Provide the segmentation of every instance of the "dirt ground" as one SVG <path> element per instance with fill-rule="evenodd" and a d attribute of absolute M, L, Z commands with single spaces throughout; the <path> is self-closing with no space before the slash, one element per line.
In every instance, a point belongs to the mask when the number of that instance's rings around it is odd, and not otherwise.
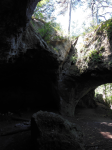
<path fill-rule="evenodd" d="M 82 129 L 82 130 L 84 137 L 85 150 L 112 150 L 112 119 L 109 117 L 110 113 L 106 107 L 101 104 L 98 104 L 98 107 L 95 109 L 80 109 L 76 109 L 76 113 L 75 117 L 71 117 L 63 116 L 65 118 L 72 122 L 73 122 L 79 125 Z M 29 121 L 33 113 L 37 112 L 35 111 L 29 111 L 27 112 L 22 112 L 22 118 L 29 119 L 25 121 L 19 120 L 14 120 L 14 119 L 19 116 L 17 114 L 9 115 L 0 115 L 0 146 L 0 150 L 30 150 L 32 149 L 31 144 L 31 131 L 29 130 L 27 130 L 23 132 L 19 132 L 11 135 L 9 131 L 16 131 L 22 126 L 24 126 L 29 123 L 31 123 Z M 9 132 L 9 135 L 1 135 L 2 134 L 8 133 Z M 13 118 L 10 117 L 14 116 L 13 117 Z"/>
<path fill-rule="evenodd" d="M 110 110 L 104 105 L 103 105 L 99 103 L 97 108 L 95 109 L 78 109 L 77 108 L 75 117 L 64 117 L 70 121 L 75 123 L 79 125 L 82 129 L 83 134 L 83 138 L 85 146 L 85 150 L 112 150 L 112 120 L 110 116 Z"/>

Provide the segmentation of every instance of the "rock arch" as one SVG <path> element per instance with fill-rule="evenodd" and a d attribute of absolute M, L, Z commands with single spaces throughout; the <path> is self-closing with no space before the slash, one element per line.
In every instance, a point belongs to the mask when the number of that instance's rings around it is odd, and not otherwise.
<path fill-rule="evenodd" d="M 1 36 L 0 55 L 0 63 L 1 73 L 0 77 L 4 87 L 1 88 L 5 90 L 6 81 L 12 79 L 9 83 L 16 82 L 18 79 L 18 84 L 20 75 L 23 82 L 25 77 L 27 84 L 30 78 L 30 83 L 35 81 L 31 79 L 36 79 L 37 84 L 39 80 L 46 85 L 46 89 L 49 89 L 49 93 L 47 97 L 48 99 L 51 90 L 52 95 L 51 100 L 54 95 L 55 102 L 60 102 L 60 110 L 61 114 L 73 116 L 77 102 L 92 89 L 100 85 L 105 83 L 112 82 L 112 38 L 110 37 L 104 32 L 98 29 L 91 33 L 86 35 L 84 38 L 81 37 L 75 41 L 71 48 L 70 42 L 68 42 L 67 50 L 63 51 L 61 49 L 60 53 L 56 53 L 49 48 L 44 40 L 38 35 L 34 36 L 37 42 L 30 48 L 26 46 L 24 41 L 22 41 L 23 39 L 24 32 L 27 28 L 29 24 L 30 19 L 36 5 L 40 0 L 27 0 L 23 2 L 22 0 L 17 1 L 11 0 L 2 0 L 0 3 L 1 8 L 0 11 L 1 24 L 0 31 Z M 12 57 L 17 62 L 13 65 Z M 66 41 L 64 41 L 64 50 Z M 41 88 L 41 92 L 43 93 L 43 88 Z M 84 39 L 82 43 L 81 38 Z M 8 58 L 10 61 L 6 62 Z M 38 73 L 36 69 L 37 69 L 38 67 Z M 34 67 L 37 65 L 37 68 Z M 38 77 L 35 75 L 39 75 Z"/>
<path fill-rule="evenodd" d="M 61 113 L 64 114 L 71 116 L 75 116 L 74 115 L 75 108 L 80 99 L 84 96 L 90 91 L 98 86 L 102 85 L 100 84 L 111 83 L 112 81 L 112 46 L 112 42 L 111 37 L 108 37 L 108 34 L 102 29 L 101 31 L 102 26 L 99 26 L 99 28 L 93 32 L 90 33 L 83 37 L 79 37 L 79 39 L 77 39 L 77 44 L 74 46 L 72 46 L 71 50 L 63 66 L 62 74 L 60 75 L 59 84 L 59 89 L 61 100 Z"/>

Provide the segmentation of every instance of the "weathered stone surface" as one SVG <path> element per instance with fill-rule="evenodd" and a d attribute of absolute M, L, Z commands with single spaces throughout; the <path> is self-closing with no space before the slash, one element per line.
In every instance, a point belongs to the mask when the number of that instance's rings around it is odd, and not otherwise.
<path fill-rule="evenodd" d="M 66 149 L 73 150 L 84 150 L 83 144 L 82 139 L 83 141 L 83 137 L 80 128 L 73 123 L 71 123 L 68 121 L 64 119 L 59 115 L 51 112 L 46 112 L 40 111 L 34 114 L 33 115 L 31 121 L 31 129 L 32 143 L 35 149 L 42 150 L 48 150 L 46 149 L 53 150 L 68 150 Z"/>
<path fill-rule="evenodd" d="M 107 33 L 103 30 L 100 30 L 101 26 L 98 29 L 91 33 L 90 33 L 83 37 L 79 37 L 75 43 L 72 47 L 69 53 L 67 58 L 63 64 L 62 69 L 62 75 L 61 73 L 58 83 L 59 81 L 59 90 L 61 102 L 60 100 L 61 109 L 60 112 L 67 115 L 72 116 L 74 115 L 75 108 L 80 99 L 84 96 L 90 91 L 100 85 L 103 84 L 107 83 L 112 82 L 112 77 L 111 79 L 112 73 L 112 62 L 111 64 L 112 58 L 112 39 L 108 37 Z"/>
<path fill-rule="evenodd" d="M 53 54 L 54 52 L 57 58 L 59 63 L 65 62 L 64 61 L 67 56 L 69 52 L 71 47 L 71 43 L 70 39 L 67 39 L 69 38 L 65 36 L 67 35 L 64 35 L 60 32 L 55 29 L 51 26 L 50 29 L 50 33 L 46 31 L 45 34 L 43 34 L 42 38 L 46 40 L 44 41 L 47 41 L 48 47 L 53 50 Z M 48 27 L 48 24 L 46 28 L 46 22 L 43 21 L 39 19 L 38 20 L 36 19 L 32 19 L 30 22 L 30 24 L 34 30 L 38 33 L 39 33 L 39 29 L 44 29 L 45 31 Z M 48 38 L 47 35 L 50 35 Z"/>
<path fill-rule="evenodd" d="M 111 35 L 108 39 L 107 33 L 103 30 L 99 30 L 101 26 L 96 30 L 94 32 L 90 33 L 83 37 L 81 37 L 74 42 L 75 43 L 71 48 L 70 41 L 64 40 L 59 40 L 55 41 L 52 37 L 49 47 L 39 34 L 35 33 L 33 29 L 29 23 L 31 16 L 36 5 L 39 0 L 25 0 L 24 2 L 21 0 L 17 1 L 11 0 L 2 0 L 0 3 L 0 19 L 1 17 L 0 33 L 1 37 L 0 38 L 1 45 L 0 46 L 0 67 L 1 75 L 0 73 L 1 93 L 1 103 L 0 107 L 5 105 L 6 109 L 10 106 L 17 106 L 30 105 L 32 100 L 32 105 L 37 104 L 34 106 L 41 106 L 41 108 L 47 109 L 50 105 L 55 107 L 57 105 L 58 109 L 60 104 L 60 113 L 72 116 L 74 115 L 75 108 L 80 99 L 84 96 L 90 91 L 100 85 L 108 82 L 112 82 L 112 39 Z M 59 51 L 53 51 L 57 49 Z M 45 100 L 49 100 L 49 102 Z"/>
<path fill-rule="evenodd" d="M 1 71 L 0 80 L 2 89 L 1 90 L 2 94 L 1 95 L 1 106 L 0 104 L 1 109 L 5 107 L 5 109 L 9 109 L 8 110 L 13 108 L 17 109 L 21 108 L 28 107 L 30 106 L 31 108 L 35 107 L 38 111 L 40 109 L 44 110 L 48 110 L 50 108 L 51 110 L 58 109 L 59 107 L 59 100 L 58 96 L 56 94 L 56 82 L 58 69 L 59 65 L 54 53 L 48 49 L 47 45 L 39 35 L 37 37 L 34 33 L 34 38 L 31 38 L 31 34 L 27 34 L 27 38 L 22 38 L 23 42 L 21 42 L 21 48 L 19 48 L 16 52 L 11 54 L 7 63 L 1 65 Z M 31 41 L 30 44 L 26 42 L 28 36 L 34 41 L 32 47 L 31 46 Z M 31 28 L 29 29 L 28 27 L 29 33 L 31 33 Z"/>
<path fill-rule="evenodd" d="M 5 0 L 0 1 L 0 19 L 1 17 L 0 33 L 1 37 L 0 38 L 1 45 L 0 46 L 0 70 L 1 74 L 0 75 L 1 91 L 0 110 L 3 109 L 3 110 L 18 109 L 31 106 L 29 107 L 36 106 L 37 110 L 41 108 L 45 110 L 50 108 L 54 110 L 53 105 L 57 107 L 57 101 L 58 97 L 56 93 L 56 82 L 58 66 L 59 66 L 54 53 L 50 52 L 50 48 L 49 51 L 47 45 L 44 41 L 39 35 L 35 35 L 33 30 L 29 26 L 29 22 L 38 1 L 40 0 L 28 0 L 24 1 Z M 33 39 L 33 44 L 31 47 L 31 35 L 34 34 Z M 24 32 L 27 28 L 27 39 Z M 52 96 L 54 92 L 56 96 Z M 54 102 L 56 98 L 56 103 Z"/>
<path fill-rule="evenodd" d="M 95 90 L 94 89 L 90 91 L 85 95 L 85 96 L 80 99 L 77 105 L 78 107 L 87 108 L 93 108 L 97 107 L 97 105 L 95 99 Z"/>
<path fill-rule="evenodd" d="M 99 103 L 104 103 L 103 96 L 102 94 L 96 94 L 96 101 L 101 102 Z"/>
<path fill-rule="evenodd" d="M 3 60 L 8 54 L 9 56 L 10 51 L 13 51 L 18 49 L 22 36 L 23 31 L 27 28 L 25 27 L 27 27 L 32 15 L 37 3 L 41 0 L 27 0 L 23 1 L 21 0 L 17 1 L 11 0 L 1 0 L 0 3 L 0 20 L 1 18 L 0 33 L 1 37 L 0 40 L 2 44 L 1 43 L 0 54 L 0 60 Z"/>
<path fill-rule="evenodd" d="M 31 22 L 30 22 L 25 32 L 22 34 L 18 47 L 12 49 L 8 54 L 4 56 L 4 63 L 2 59 L 1 60 L 1 76 L 0 74 L 1 80 L 2 91 L 1 98 L 2 96 L 1 103 L 1 110 L 5 105 L 5 109 L 11 109 L 14 107 L 19 109 L 19 108 L 28 107 L 34 107 L 38 110 L 43 109 L 41 110 L 46 110 L 59 111 L 59 101 L 60 101 L 58 92 L 57 87 L 57 79 L 59 75 L 59 68 L 61 64 L 66 57 L 63 55 L 67 55 L 71 45 L 69 40 L 68 40 L 69 45 L 66 49 L 64 46 L 64 52 L 61 54 L 59 53 L 54 50 L 52 45 L 51 44 L 52 48 L 48 46 L 48 45 L 36 31 L 38 31 L 32 26 Z M 68 41 L 63 41 L 62 41 L 62 45 Z M 60 45 L 61 47 L 61 43 L 60 41 Z"/>
<path fill-rule="evenodd" d="M 0 70 L 1 74 L 0 75 L 1 91 L 0 110 L 2 109 L 4 110 L 8 110 L 13 107 L 14 108 L 23 107 L 23 106 L 28 104 L 30 98 L 30 100 L 35 97 L 33 94 L 37 92 L 32 93 L 33 88 L 29 90 L 28 90 L 30 86 L 33 87 L 35 86 L 29 82 L 29 80 L 28 73 L 31 78 L 35 78 L 30 76 L 31 74 L 30 66 L 26 67 L 23 62 L 20 63 L 21 58 L 20 53 L 18 48 L 19 48 L 22 38 L 23 31 L 25 31 L 28 25 L 32 15 L 38 1 L 40 0 L 27 0 L 23 1 L 21 0 L 17 1 L 13 0 L 1 0 L 0 3 L 0 17 L 1 21 L 0 28 Z M 16 64 L 11 64 L 13 61 L 14 63 L 16 59 Z M 26 71 L 30 70 L 29 73 Z M 34 83 L 34 81 L 31 82 Z"/>

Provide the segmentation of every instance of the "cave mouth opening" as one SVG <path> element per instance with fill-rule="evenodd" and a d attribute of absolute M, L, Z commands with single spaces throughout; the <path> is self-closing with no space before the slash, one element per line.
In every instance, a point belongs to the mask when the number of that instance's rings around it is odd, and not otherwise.
<path fill-rule="evenodd" d="M 111 110 L 112 108 L 112 83 L 105 83 L 107 84 L 103 84 L 99 86 L 95 89 L 95 99 L 99 102 L 104 104 L 110 108 Z"/>
<path fill-rule="evenodd" d="M 91 90 L 83 97 L 81 99 L 77 105 L 76 108 L 75 115 L 78 116 L 76 115 L 83 112 L 83 115 L 88 116 L 91 114 L 91 115 L 96 116 L 97 119 L 97 114 L 100 115 L 107 117 L 112 118 L 112 83 L 105 83 L 107 84 L 102 84 Z"/>
<path fill-rule="evenodd" d="M 21 65 L 17 67 L 15 63 L 14 68 L 10 68 L 4 71 L 3 70 L 1 76 L 0 74 L 1 91 L 0 109 L 0 113 L 5 113 L 17 110 L 20 111 L 27 111 L 28 109 L 33 110 L 40 111 L 38 110 L 49 111 L 57 111 L 59 108 L 59 101 L 57 102 L 58 96 L 56 99 L 57 94 L 56 93 L 56 89 L 54 89 L 54 87 L 52 83 L 52 79 L 43 72 L 39 71 L 36 70 L 35 65 L 31 65 L 33 66 L 31 68 L 27 63 L 26 66 L 22 65 Z"/>

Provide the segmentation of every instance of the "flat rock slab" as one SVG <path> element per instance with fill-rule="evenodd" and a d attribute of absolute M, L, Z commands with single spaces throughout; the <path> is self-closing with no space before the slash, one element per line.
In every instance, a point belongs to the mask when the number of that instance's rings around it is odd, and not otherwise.
<path fill-rule="evenodd" d="M 83 136 L 80 128 L 74 123 L 72 123 L 68 121 L 61 116 L 57 114 L 50 112 L 44 111 L 46 112 L 40 111 L 34 114 L 33 115 L 31 119 L 31 130 L 32 144 L 34 149 L 43 150 L 80 150 L 84 150 L 83 143 Z"/>

